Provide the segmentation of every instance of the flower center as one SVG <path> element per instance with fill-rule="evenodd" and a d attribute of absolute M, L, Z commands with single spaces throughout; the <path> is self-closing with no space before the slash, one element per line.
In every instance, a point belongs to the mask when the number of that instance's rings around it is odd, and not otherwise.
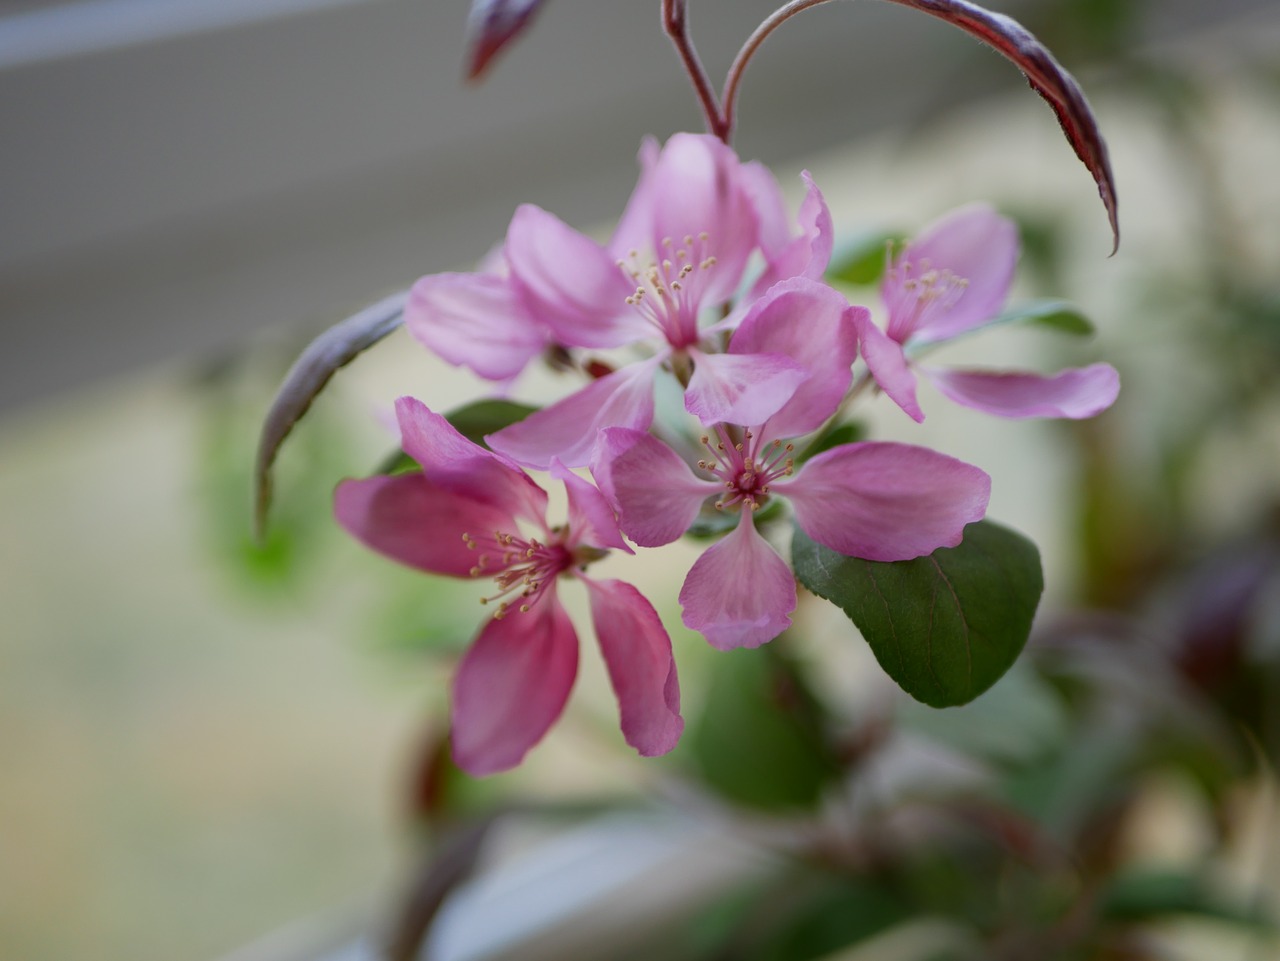
<path fill-rule="evenodd" d="M 481 598 L 482 605 L 498 601 L 494 616 L 499 619 L 505 616 L 514 604 L 520 612 L 527 612 L 557 576 L 573 567 L 578 561 L 565 543 L 565 531 L 551 531 L 550 543 L 543 543 L 535 538 L 524 539 L 517 534 L 500 531 L 481 537 L 474 537 L 468 533 L 463 533 L 463 540 L 469 549 L 477 552 L 476 562 L 469 572 L 472 577 L 492 577 L 499 588 L 496 594 Z"/>
<path fill-rule="evenodd" d="M 721 480 L 726 492 L 714 503 L 718 510 L 737 510 L 747 505 L 753 511 L 760 509 L 767 501 L 770 491 L 769 484 L 779 477 L 792 475 L 794 468 L 794 445 L 777 440 L 765 443 L 749 429 L 744 429 L 742 441 L 733 441 L 723 425 L 716 425 L 717 436 L 715 444 L 706 434 L 700 439 L 712 458 L 699 460 L 698 467 L 708 471 Z"/>
<path fill-rule="evenodd" d="M 887 334 L 898 343 L 903 343 L 915 332 L 952 308 L 963 295 L 969 284 L 967 279 L 956 275 L 947 269 L 934 269 L 927 258 L 916 264 L 904 259 L 892 265 L 888 271 L 889 287 L 893 292 L 888 305 L 890 319 Z"/>
<path fill-rule="evenodd" d="M 709 235 L 703 232 L 696 236 L 686 235 L 678 248 L 670 237 L 662 239 L 659 258 L 643 265 L 638 251 L 631 251 L 626 259 L 616 262 L 624 274 L 637 285 L 633 294 L 626 298 L 626 303 L 635 308 L 678 351 L 698 341 L 697 320 L 702 293 L 706 285 L 705 276 L 716 266 L 716 258 L 709 253 Z"/>

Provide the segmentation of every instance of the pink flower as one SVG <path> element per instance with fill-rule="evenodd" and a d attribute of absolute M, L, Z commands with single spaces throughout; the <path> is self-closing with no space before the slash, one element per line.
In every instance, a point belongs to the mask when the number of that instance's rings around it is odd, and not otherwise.
<path fill-rule="evenodd" d="M 914 364 L 910 356 L 915 347 L 945 341 L 979 327 L 999 314 L 1011 285 L 1019 244 L 1015 225 L 985 205 L 976 204 L 957 209 L 925 228 L 893 261 L 881 285 L 889 320 L 884 333 L 867 318 L 859 322 L 860 351 L 878 385 L 916 422 L 925 419 L 916 398 L 916 370 L 925 375 L 945 396 L 962 405 L 1009 418 L 1043 417 L 1088 418 L 1108 408 L 1118 396 L 1119 378 L 1114 368 L 1104 363 L 1067 369 L 1048 377 L 1032 373 L 944 369 Z"/>
<path fill-rule="evenodd" d="M 653 418 L 653 381 L 659 369 L 691 365 L 696 373 L 688 389 L 687 406 L 702 417 L 714 417 L 716 395 L 745 381 L 775 383 L 781 390 L 796 386 L 803 374 L 783 358 L 741 356 L 727 361 L 711 342 L 705 320 L 722 321 L 722 312 L 739 290 L 753 253 L 762 253 L 766 267 L 752 292 L 755 297 L 775 281 L 794 276 L 820 280 L 831 252 L 831 222 L 820 193 L 809 178 L 797 236 L 790 232 L 778 184 L 763 166 L 743 163 L 718 138 L 678 133 L 661 149 L 650 140 L 641 148 L 641 177 L 610 242 L 602 246 L 536 206 L 522 205 L 513 216 L 501 254 L 505 272 L 435 275 L 418 281 L 406 311 L 406 324 L 417 337 L 447 359 L 492 379 L 509 379 L 550 343 L 589 350 L 642 347 L 646 357 L 596 380 L 570 396 L 493 435 L 489 444 L 525 466 L 546 468 L 556 456 L 570 467 L 587 463 L 597 430 L 608 425 L 645 429 Z"/>
<path fill-rule="evenodd" d="M 648 433 L 624 427 L 602 430 L 591 470 L 618 512 L 621 529 L 637 544 L 651 548 L 675 541 L 688 529 L 707 500 L 714 497 L 717 510 L 740 514 L 733 532 L 709 548 L 690 569 L 680 594 L 684 622 L 719 649 L 760 646 L 786 629 L 796 605 L 795 580 L 789 567 L 755 528 L 754 513 L 777 495 L 791 502 L 798 525 L 814 540 L 844 554 L 880 561 L 908 560 L 960 542 L 965 525 L 983 518 L 989 496 L 990 478 L 979 469 L 928 449 L 893 443 L 862 443 L 840 446 L 814 457 L 797 470 L 790 439 L 816 430 L 836 411 L 849 386 L 855 349 L 855 327 L 867 314 L 822 285 L 793 280 L 776 286 L 752 308 L 733 337 L 728 356 L 765 351 L 789 356 L 807 372 L 807 379 L 781 402 L 773 388 L 762 388 L 759 409 L 766 412 L 748 427 L 719 425 L 701 440 L 707 451 L 694 470 L 669 447 Z M 738 408 L 747 409 L 756 399 L 742 398 Z"/>
<path fill-rule="evenodd" d="M 621 537 L 611 508 L 596 488 L 556 463 L 552 473 L 567 486 L 569 523 L 550 528 L 545 521 L 546 493 L 509 459 L 473 444 L 416 399 L 404 397 L 396 405 L 404 450 L 422 465 L 422 472 L 343 481 L 335 491 L 335 514 L 340 524 L 364 544 L 397 561 L 424 571 L 464 578 L 492 578 L 497 588 L 486 600 L 497 608 L 462 659 L 452 686 L 452 747 L 458 765 L 477 776 L 515 767 L 561 714 L 576 675 L 579 642 L 556 593 L 560 577 L 577 578 L 588 590 L 594 627 L 621 710 L 621 726 L 626 742 L 646 757 L 665 753 L 674 746 L 682 729 L 678 683 L 669 638 L 652 606 L 633 586 L 617 580 L 593 580 L 584 569 L 614 548 L 631 552 Z"/>

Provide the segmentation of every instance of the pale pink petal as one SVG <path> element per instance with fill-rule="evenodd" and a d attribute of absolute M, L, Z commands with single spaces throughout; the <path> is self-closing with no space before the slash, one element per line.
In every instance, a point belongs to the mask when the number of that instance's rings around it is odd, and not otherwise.
<path fill-rule="evenodd" d="M 758 230 L 755 212 L 741 179 L 741 165 L 734 152 L 714 136 L 680 133 L 669 138 L 655 166 L 652 179 L 654 251 L 662 251 L 662 241 L 669 237 L 677 246 L 687 237 L 694 238 L 695 263 L 707 255 L 713 256 L 716 264 L 709 270 L 695 272 L 700 304 L 713 305 L 728 300 L 738 287 L 751 252 L 755 249 Z M 707 236 L 704 249 L 699 238 L 704 232 Z"/>
<path fill-rule="evenodd" d="M 451 741 L 454 759 L 458 766 L 476 777 L 491 774 L 515 767 L 561 715 L 577 673 L 578 643 L 573 627 L 554 593 L 550 593 L 525 613 L 513 610 L 501 618 L 490 618 L 460 662 L 453 684 Z"/>
<path fill-rule="evenodd" d="M 334 493 L 334 512 L 338 523 L 364 545 L 400 563 L 428 572 L 468 578 L 476 557 L 464 544 L 464 536 L 501 530 L 515 531 L 516 524 L 511 512 L 432 486 L 420 473 L 341 481 Z"/>
<path fill-rule="evenodd" d="M 802 277 L 816 281 L 822 280 L 830 260 L 834 239 L 834 231 L 831 216 L 821 193 L 808 172 L 804 171 L 801 175 L 808 188 L 798 214 L 800 235 L 789 240 L 785 247 L 772 254 L 765 249 L 767 267 L 752 287 L 752 297 L 762 296 L 773 284 L 791 277 Z"/>
<path fill-rule="evenodd" d="M 963 282 L 963 290 L 943 309 L 926 309 L 910 334 L 921 341 L 945 340 L 976 327 L 999 313 L 1002 308 L 1012 281 L 1019 248 L 1017 227 L 986 204 L 971 204 L 953 211 L 926 227 L 894 261 L 897 267 L 908 261 L 911 265 L 910 277 L 917 279 L 929 271 L 949 273 Z M 910 300 L 909 292 L 901 289 L 908 275 L 900 269 L 886 275 L 883 287 L 886 303 L 892 305 L 900 296 Z M 896 339 L 906 340 L 899 335 L 900 318 L 894 315 L 889 326 Z"/>
<path fill-rule="evenodd" d="M 583 545 L 605 549 L 618 549 L 630 554 L 635 553 L 623 538 L 613 508 L 603 494 L 592 484 L 571 471 L 557 458 L 552 461 L 550 468 L 551 475 L 565 484 L 568 504 L 568 544 L 571 548 Z"/>
<path fill-rule="evenodd" d="M 529 361 L 540 354 L 552 340 L 550 331 L 533 320 L 507 280 L 495 274 L 473 273 L 445 273 L 423 277 L 413 287 L 404 312 L 404 324 L 415 338 L 448 362 L 468 367 L 480 376 L 492 380 L 508 380 L 520 373 Z"/>
<path fill-rule="evenodd" d="M 558 341 L 569 346 L 596 348 L 616 347 L 646 336 L 647 329 L 636 311 L 625 303 L 635 288 L 618 267 L 615 257 L 601 246 L 543 209 L 527 204 L 518 208 L 509 226 L 505 250 L 513 282 L 531 316 L 551 329 Z"/>
<path fill-rule="evenodd" d="M 796 437 L 816 429 L 835 412 L 851 382 L 851 366 L 857 354 L 856 318 L 867 310 L 850 306 L 842 295 L 828 286 L 800 277 L 778 283 L 754 304 L 731 339 L 730 354 L 781 354 L 800 364 L 809 374 L 777 412 L 771 415 L 765 433 L 770 437 Z M 733 421 L 753 425 L 761 422 Z"/>
<path fill-rule="evenodd" d="M 690 348 L 689 353 L 694 359 L 694 373 L 685 392 L 685 408 L 707 426 L 722 423 L 749 425 L 761 424 L 781 408 L 808 377 L 805 368 L 782 354 L 709 354 Z"/>
<path fill-rule="evenodd" d="M 615 259 L 626 259 L 632 251 L 648 251 L 653 242 L 653 173 L 662 149 L 653 137 L 644 137 L 637 158 L 641 171 L 636 185 L 616 226 L 608 248 Z"/>
<path fill-rule="evenodd" d="M 520 467 L 506 457 L 483 448 L 464 437 L 442 416 L 431 411 L 420 401 L 411 397 L 401 397 L 395 402 L 404 451 L 421 465 L 424 475 L 433 486 L 492 505 L 540 524 L 544 523 L 547 495 Z"/>
<path fill-rule="evenodd" d="M 990 478 L 981 469 L 926 448 L 887 442 L 868 442 L 840 446 L 812 458 L 792 478 L 772 483 L 773 490 L 791 499 L 797 523 L 811 539 L 843 554 L 875 561 L 907 560 L 960 544 L 964 526 L 984 517 L 990 493 Z"/>
<path fill-rule="evenodd" d="M 721 491 L 720 485 L 710 480 L 699 479 L 671 448 L 645 432 L 620 428 L 601 430 L 592 463 L 592 473 L 604 494 L 617 507 L 621 529 L 639 546 L 655 547 L 673 542 L 683 535 L 697 515 L 703 501 Z"/>
<path fill-rule="evenodd" d="M 759 227 L 758 244 L 768 263 L 780 258 L 793 239 L 787 205 L 781 189 L 775 177 L 768 167 L 756 161 L 740 164 L 740 182 L 754 209 Z"/>
<path fill-rule="evenodd" d="M 884 334 L 871 320 L 868 314 L 855 319 L 859 335 L 859 346 L 861 354 L 878 386 L 915 421 L 922 422 L 925 418 L 916 398 L 916 378 L 909 366 L 901 345 Z"/>
<path fill-rule="evenodd" d="M 1110 407 L 1118 397 L 1120 376 L 1110 364 L 1099 363 L 1081 368 L 1069 368 L 1049 377 L 1027 372 L 1002 372 L 929 368 L 922 370 L 944 395 L 958 404 L 1007 418 L 1053 417 L 1076 419 L 1093 417 Z"/>
<path fill-rule="evenodd" d="M 752 512 L 745 509 L 739 523 L 731 533 L 713 545 L 699 557 L 687 576 L 679 596 L 684 625 L 703 634 L 710 644 L 720 650 L 759 646 L 778 636 L 791 624 L 790 615 L 796 608 L 797 598 L 794 576 L 786 563 L 755 529 Z"/>
<path fill-rule="evenodd" d="M 664 755 L 675 747 L 684 725 L 680 712 L 680 693 L 670 638 L 654 608 L 632 585 L 616 580 L 596 581 L 582 578 L 589 591 L 592 619 L 612 685 L 619 703 L 622 732 L 627 743 L 643 756 Z"/>
<path fill-rule="evenodd" d="M 522 421 L 485 438 L 492 448 L 529 467 L 547 470 L 553 458 L 558 458 L 568 467 L 585 466 L 589 461 L 598 430 L 615 425 L 644 430 L 653 420 L 653 380 L 660 356 L 622 368 L 592 382 L 568 397 L 528 416 Z"/>

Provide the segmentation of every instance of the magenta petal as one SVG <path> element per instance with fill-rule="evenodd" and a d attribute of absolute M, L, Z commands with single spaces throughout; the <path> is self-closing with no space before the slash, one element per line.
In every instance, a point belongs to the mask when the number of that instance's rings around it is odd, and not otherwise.
<path fill-rule="evenodd" d="M 553 592 L 526 612 L 512 611 L 502 618 L 490 618 L 459 664 L 453 685 L 451 741 L 454 759 L 458 766 L 477 777 L 514 768 L 561 715 L 576 676 L 579 646 L 570 620 Z"/>
<path fill-rule="evenodd" d="M 797 604 L 795 579 L 788 565 L 755 529 L 752 511 L 744 510 L 742 517 L 733 531 L 702 554 L 687 575 L 679 597 L 686 626 L 703 634 L 710 644 L 720 650 L 760 646 L 781 634 L 791 623 L 790 616 Z"/>
<path fill-rule="evenodd" d="M 605 549 L 619 549 L 631 555 L 635 551 L 625 542 L 619 529 L 614 510 L 604 495 L 592 484 L 568 470 L 558 458 L 553 460 L 550 469 L 551 475 L 564 483 L 568 502 L 568 544 L 572 547 L 583 545 Z"/>
<path fill-rule="evenodd" d="M 779 354 L 792 358 L 809 374 L 777 412 L 771 415 L 765 433 L 772 438 L 796 437 L 818 428 L 835 412 L 851 382 L 851 366 L 857 354 L 856 318 L 866 309 L 850 307 L 843 296 L 828 286 L 799 277 L 776 284 L 754 304 L 734 334 L 729 346 L 730 354 Z M 760 421 L 734 421 L 743 424 L 756 424 Z"/>
<path fill-rule="evenodd" d="M 522 371 L 528 361 L 539 355 L 551 340 L 549 331 L 536 323 L 527 313 L 505 278 L 490 274 L 446 273 L 423 277 L 413 287 L 404 312 L 405 325 L 415 338 L 449 363 L 468 367 L 480 376 L 492 380 L 509 380 Z"/>
<path fill-rule="evenodd" d="M 803 366 L 781 354 L 709 354 L 690 348 L 695 365 L 693 374 L 685 394 L 685 408 L 707 426 L 722 423 L 745 425 L 760 425 L 786 403 L 808 376 Z"/>
<path fill-rule="evenodd" d="M 859 343 L 861 354 L 878 386 L 914 420 L 921 423 L 925 418 L 916 398 L 916 378 L 909 366 L 901 345 L 882 332 L 867 315 L 860 315 L 855 321 L 859 334 Z"/>
<path fill-rule="evenodd" d="M 395 402 L 404 451 L 422 466 L 424 476 L 433 486 L 492 505 L 540 524 L 544 523 L 547 495 L 521 468 L 505 457 L 483 448 L 464 437 L 442 416 L 431 411 L 414 397 L 401 397 Z"/>
<path fill-rule="evenodd" d="M 978 468 L 927 448 L 888 442 L 867 442 L 840 446 L 812 458 L 794 477 L 772 483 L 773 489 L 791 499 L 798 525 L 814 540 L 843 554 L 875 561 L 907 560 L 961 543 L 964 525 L 980 520 L 985 514 L 990 492 L 990 477 Z"/>
<path fill-rule="evenodd" d="M 662 358 L 658 356 L 623 368 L 593 382 L 571 395 L 486 438 L 490 446 L 522 464 L 539 469 L 547 469 L 553 458 L 558 458 L 568 467 L 581 467 L 589 463 L 597 431 L 605 427 L 620 426 L 636 429 L 647 429 L 653 418 L 653 377 Z"/>
<path fill-rule="evenodd" d="M 1020 372 L 999 372 L 930 368 L 923 371 L 943 394 L 956 403 L 999 416 L 1011 418 L 1052 417 L 1079 419 L 1092 417 L 1110 407 L 1118 397 L 1119 373 L 1109 364 L 1099 363 L 1081 368 L 1070 368 L 1051 376 Z"/>
<path fill-rule="evenodd" d="M 334 512 L 338 523 L 364 545 L 398 562 L 424 571 L 458 577 L 468 577 L 476 557 L 464 544 L 463 535 L 515 529 L 516 525 L 511 513 L 463 496 L 433 487 L 420 473 L 342 481 L 335 489 Z"/>
<path fill-rule="evenodd" d="M 693 522 L 704 500 L 722 490 L 714 481 L 699 479 L 671 448 L 645 432 L 620 428 L 601 430 L 592 463 L 592 472 L 602 490 L 618 509 L 620 526 L 627 536 L 641 546 L 655 547 L 670 543 L 681 537 Z"/>
<path fill-rule="evenodd" d="M 948 272 L 966 283 L 963 292 L 948 309 L 926 311 L 911 333 L 916 339 L 933 341 L 945 340 L 976 327 L 1000 313 L 1012 281 L 1019 248 L 1017 226 L 985 204 L 972 204 L 954 210 L 925 228 L 894 261 L 897 267 L 907 260 L 912 264 L 911 277 L 918 278 L 927 271 Z M 894 304 L 891 289 L 905 282 L 906 275 L 899 270 L 887 275 L 884 284 L 885 303 Z M 894 316 L 889 329 L 898 335 L 901 318 Z M 910 292 L 898 290 L 896 296 Z"/>
<path fill-rule="evenodd" d="M 654 608 L 632 585 L 616 580 L 596 581 L 582 578 L 589 591 L 592 619 L 612 685 L 619 702 L 622 732 L 627 743 L 643 756 L 664 755 L 675 747 L 684 725 L 680 712 L 680 693 L 670 638 Z"/>
<path fill-rule="evenodd" d="M 541 208 L 526 204 L 518 208 L 509 226 L 505 250 L 513 282 L 531 314 L 551 329 L 557 340 L 565 345 L 594 348 L 617 347 L 645 336 L 647 331 L 636 311 L 625 303 L 635 288 L 618 267 L 615 258 L 606 249 Z"/>

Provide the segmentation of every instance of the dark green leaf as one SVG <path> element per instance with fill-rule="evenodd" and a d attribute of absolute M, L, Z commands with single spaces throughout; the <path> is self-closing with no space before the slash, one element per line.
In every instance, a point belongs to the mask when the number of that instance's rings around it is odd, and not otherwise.
<path fill-rule="evenodd" d="M 987 520 L 967 526 L 962 545 L 909 561 L 882 563 L 847 557 L 813 542 L 797 527 L 793 543 L 793 563 L 798 578 L 807 589 L 839 606 L 860 630 L 884 670 L 910 695 L 934 708 L 969 703 L 999 679 L 1017 658 L 1027 639 L 1044 584 L 1038 551 L 1029 539 Z"/>
<path fill-rule="evenodd" d="M 860 422 L 850 422 L 836 425 L 818 436 L 796 457 L 796 464 L 800 465 L 817 455 L 838 446 L 857 442 L 865 439 L 867 435 L 866 426 Z"/>
<path fill-rule="evenodd" d="M 485 435 L 495 432 L 522 420 L 530 414 L 536 411 L 537 407 L 504 400 L 486 399 L 462 406 L 445 414 L 446 419 L 464 436 L 475 443 L 483 445 Z"/>
<path fill-rule="evenodd" d="M 738 650 L 718 655 L 707 699 L 692 730 L 686 735 L 692 760 L 709 786 L 728 800 L 753 807 L 771 809 L 805 807 L 815 804 L 824 785 L 840 771 L 825 736 L 820 706 L 795 665 L 771 648 L 760 650 Z"/>
<path fill-rule="evenodd" d="M 1275 922 L 1260 906 L 1240 903 L 1232 899 L 1209 883 L 1202 875 L 1160 870 L 1130 871 L 1114 878 L 1101 897 L 1100 914 L 1108 920 L 1124 922 L 1143 921 L 1177 915 L 1194 915 L 1270 931 L 1275 931 Z"/>
<path fill-rule="evenodd" d="M 902 240 L 902 235 L 880 231 L 864 233 L 842 244 L 840 249 L 835 252 L 826 273 L 827 278 L 832 282 L 863 286 L 877 284 L 885 269 L 889 244 Z"/>
<path fill-rule="evenodd" d="M 310 343 L 292 365 L 276 395 L 262 426 L 253 478 L 254 500 L 254 533 L 259 539 L 263 536 L 272 493 L 272 467 L 281 444 L 337 370 L 401 326 L 407 292 L 400 292 L 372 305 L 332 327 Z"/>

